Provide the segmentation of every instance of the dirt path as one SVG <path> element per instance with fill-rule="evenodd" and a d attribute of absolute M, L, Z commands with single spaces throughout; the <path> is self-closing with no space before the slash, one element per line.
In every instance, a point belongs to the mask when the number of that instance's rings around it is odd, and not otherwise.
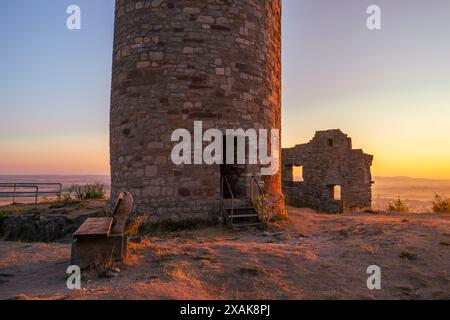
<path fill-rule="evenodd" d="M 132 245 L 132 256 L 126 264 L 119 265 L 121 272 L 113 279 L 100 279 L 93 274 L 83 280 L 84 291 L 70 292 L 65 288 L 65 270 L 70 254 L 70 246 L 58 244 L 29 244 L 0 242 L 0 299 L 8 299 L 23 294 L 30 298 L 67 299 L 355 299 L 450 299 L 450 215 L 395 215 L 383 216 L 366 214 L 340 216 L 324 215 L 307 210 L 290 209 L 290 221 L 273 227 L 268 231 L 252 230 L 232 231 L 222 228 L 173 233 L 159 233 L 143 239 L 141 243 Z M 374 264 L 380 266 L 382 271 L 382 291 L 369 291 L 366 285 L 367 267 Z"/>

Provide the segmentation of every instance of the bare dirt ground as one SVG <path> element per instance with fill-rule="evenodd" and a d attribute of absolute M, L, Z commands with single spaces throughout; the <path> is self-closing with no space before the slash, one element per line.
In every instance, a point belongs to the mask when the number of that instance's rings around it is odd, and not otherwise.
<path fill-rule="evenodd" d="M 65 244 L 31 244 L 12 242 L 0 242 L 0 299 L 450 299 L 450 215 L 375 214 L 325 215 L 308 210 L 290 208 L 290 220 L 283 222 L 265 231 L 253 229 L 234 231 L 223 228 L 214 228 L 168 233 L 160 232 L 143 238 L 140 244 L 132 244 L 131 257 L 127 262 L 117 265 L 122 271 L 112 278 L 102 280 L 93 272 L 85 276 L 82 283 L 84 290 L 72 291 L 66 290 L 65 271 L 70 257 L 70 246 Z M 367 267 L 374 264 L 382 269 L 382 290 L 372 291 L 367 289 Z"/>

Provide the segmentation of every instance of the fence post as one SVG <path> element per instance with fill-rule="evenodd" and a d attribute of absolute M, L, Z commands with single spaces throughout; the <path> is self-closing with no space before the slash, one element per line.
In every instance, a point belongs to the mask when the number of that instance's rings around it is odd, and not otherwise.
<path fill-rule="evenodd" d="M 61 201 L 62 191 L 62 184 L 59 184 L 59 188 L 60 186 L 59 191 L 59 201 Z"/>
<path fill-rule="evenodd" d="M 35 205 L 37 205 L 38 201 L 39 188 L 40 187 L 36 186 L 36 190 L 35 201 Z"/>
<path fill-rule="evenodd" d="M 15 204 L 16 190 L 16 184 L 14 184 L 13 199 L 13 206 Z"/>

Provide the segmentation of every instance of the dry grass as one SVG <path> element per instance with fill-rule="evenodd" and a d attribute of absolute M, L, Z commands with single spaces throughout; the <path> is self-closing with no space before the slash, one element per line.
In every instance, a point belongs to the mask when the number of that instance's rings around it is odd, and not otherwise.
<path fill-rule="evenodd" d="M 110 254 L 106 256 L 103 254 L 97 254 L 94 263 L 94 268 L 97 273 L 99 277 L 106 277 L 107 273 L 110 271 L 115 268 L 114 252 L 111 252 Z"/>
<path fill-rule="evenodd" d="M 138 216 L 133 219 L 128 221 L 125 228 L 125 234 L 132 237 L 138 235 L 142 229 L 144 224 L 146 220 L 145 217 L 141 216 Z"/>
<path fill-rule="evenodd" d="M 387 211 L 391 212 L 402 213 L 408 213 L 409 211 L 409 209 L 407 205 L 399 198 L 395 201 L 394 201 L 388 206 Z"/>
<path fill-rule="evenodd" d="M 450 241 L 450 215 L 373 214 L 322 215 L 310 210 L 290 209 L 290 219 L 273 224 L 267 231 L 255 229 L 239 230 L 230 230 L 223 228 L 208 228 L 185 231 L 155 233 L 143 238 L 141 242 L 131 246 L 131 262 L 118 264 L 122 271 L 119 277 L 108 280 L 93 278 L 91 282 L 81 284 L 90 288 L 81 296 L 68 299 L 300 299 L 449 299 L 450 273 L 446 266 L 450 265 L 450 254 L 448 248 Z M 0 273 L 11 274 L 0 287 L 0 299 L 12 297 L 21 292 L 32 298 L 38 296 L 59 297 L 66 265 L 70 255 L 70 246 L 51 244 L 38 244 L 0 243 Z M 369 291 L 366 286 L 368 265 L 381 265 L 383 277 L 381 291 Z M 107 261 L 100 263 L 102 270 L 110 268 L 111 264 Z M 15 277 L 21 277 L 21 281 L 15 281 Z"/>
<path fill-rule="evenodd" d="M 436 194 L 435 199 L 433 202 L 433 212 L 436 213 L 450 214 L 450 198 L 444 198 L 443 196 L 437 195 Z"/>

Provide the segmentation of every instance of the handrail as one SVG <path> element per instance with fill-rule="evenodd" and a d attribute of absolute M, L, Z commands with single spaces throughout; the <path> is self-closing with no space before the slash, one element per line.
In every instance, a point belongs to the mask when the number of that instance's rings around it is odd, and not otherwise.
<path fill-rule="evenodd" d="M 226 176 L 222 176 L 221 179 L 221 201 L 222 213 L 227 221 L 229 221 L 229 218 L 224 209 L 224 185 L 226 184 L 228 190 L 231 196 L 231 222 L 230 220 L 231 226 L 233 225 L 234 211 L 234 201 L 235 197 L 230 184 L 227 177 Z"/>
<path fill-rule="evenodd" d="M 251 178 L 251 189 L 252 203 L 254 203 L 254 185 L 256 185 L 258 187 L 260 195 L 261 194 L 263 193 L 263 190 L 256 178 L 257 177 L 253 176 Z"/>
<path fill-rule="evenodd" d="M 37 183 L 29 182 L 25 183 L 21 182 L 22 183 L 0 183 L 0 187 L 13 187 L 14 185 L 21 186 L 32 186 L 41 185 L 45 186 L 54 185 L 63 185 L 60 183 Z"/>
<path fill-rule="evenodd" d="M 16 198 L 27 198 L 34 197 L 36 205 L 38 203 L 39 195 L 54 195 L 58 196 L 58 199 L 61 200 L 62 192 L 62 183 L 30 183 L 0 183 L 0 188 L 4 188 L 13 189 L 12 191 L 8 191 L 0 192 L 0 198 L 12 198 L 14 204 L 16 204 Z M 56 191 L 40 191 L 40 187 L 44 187 L 47 186 L 58 186 L 60 190 Z M 34 191 L 19 191 L 16 189 L 34 189 Z"/>

